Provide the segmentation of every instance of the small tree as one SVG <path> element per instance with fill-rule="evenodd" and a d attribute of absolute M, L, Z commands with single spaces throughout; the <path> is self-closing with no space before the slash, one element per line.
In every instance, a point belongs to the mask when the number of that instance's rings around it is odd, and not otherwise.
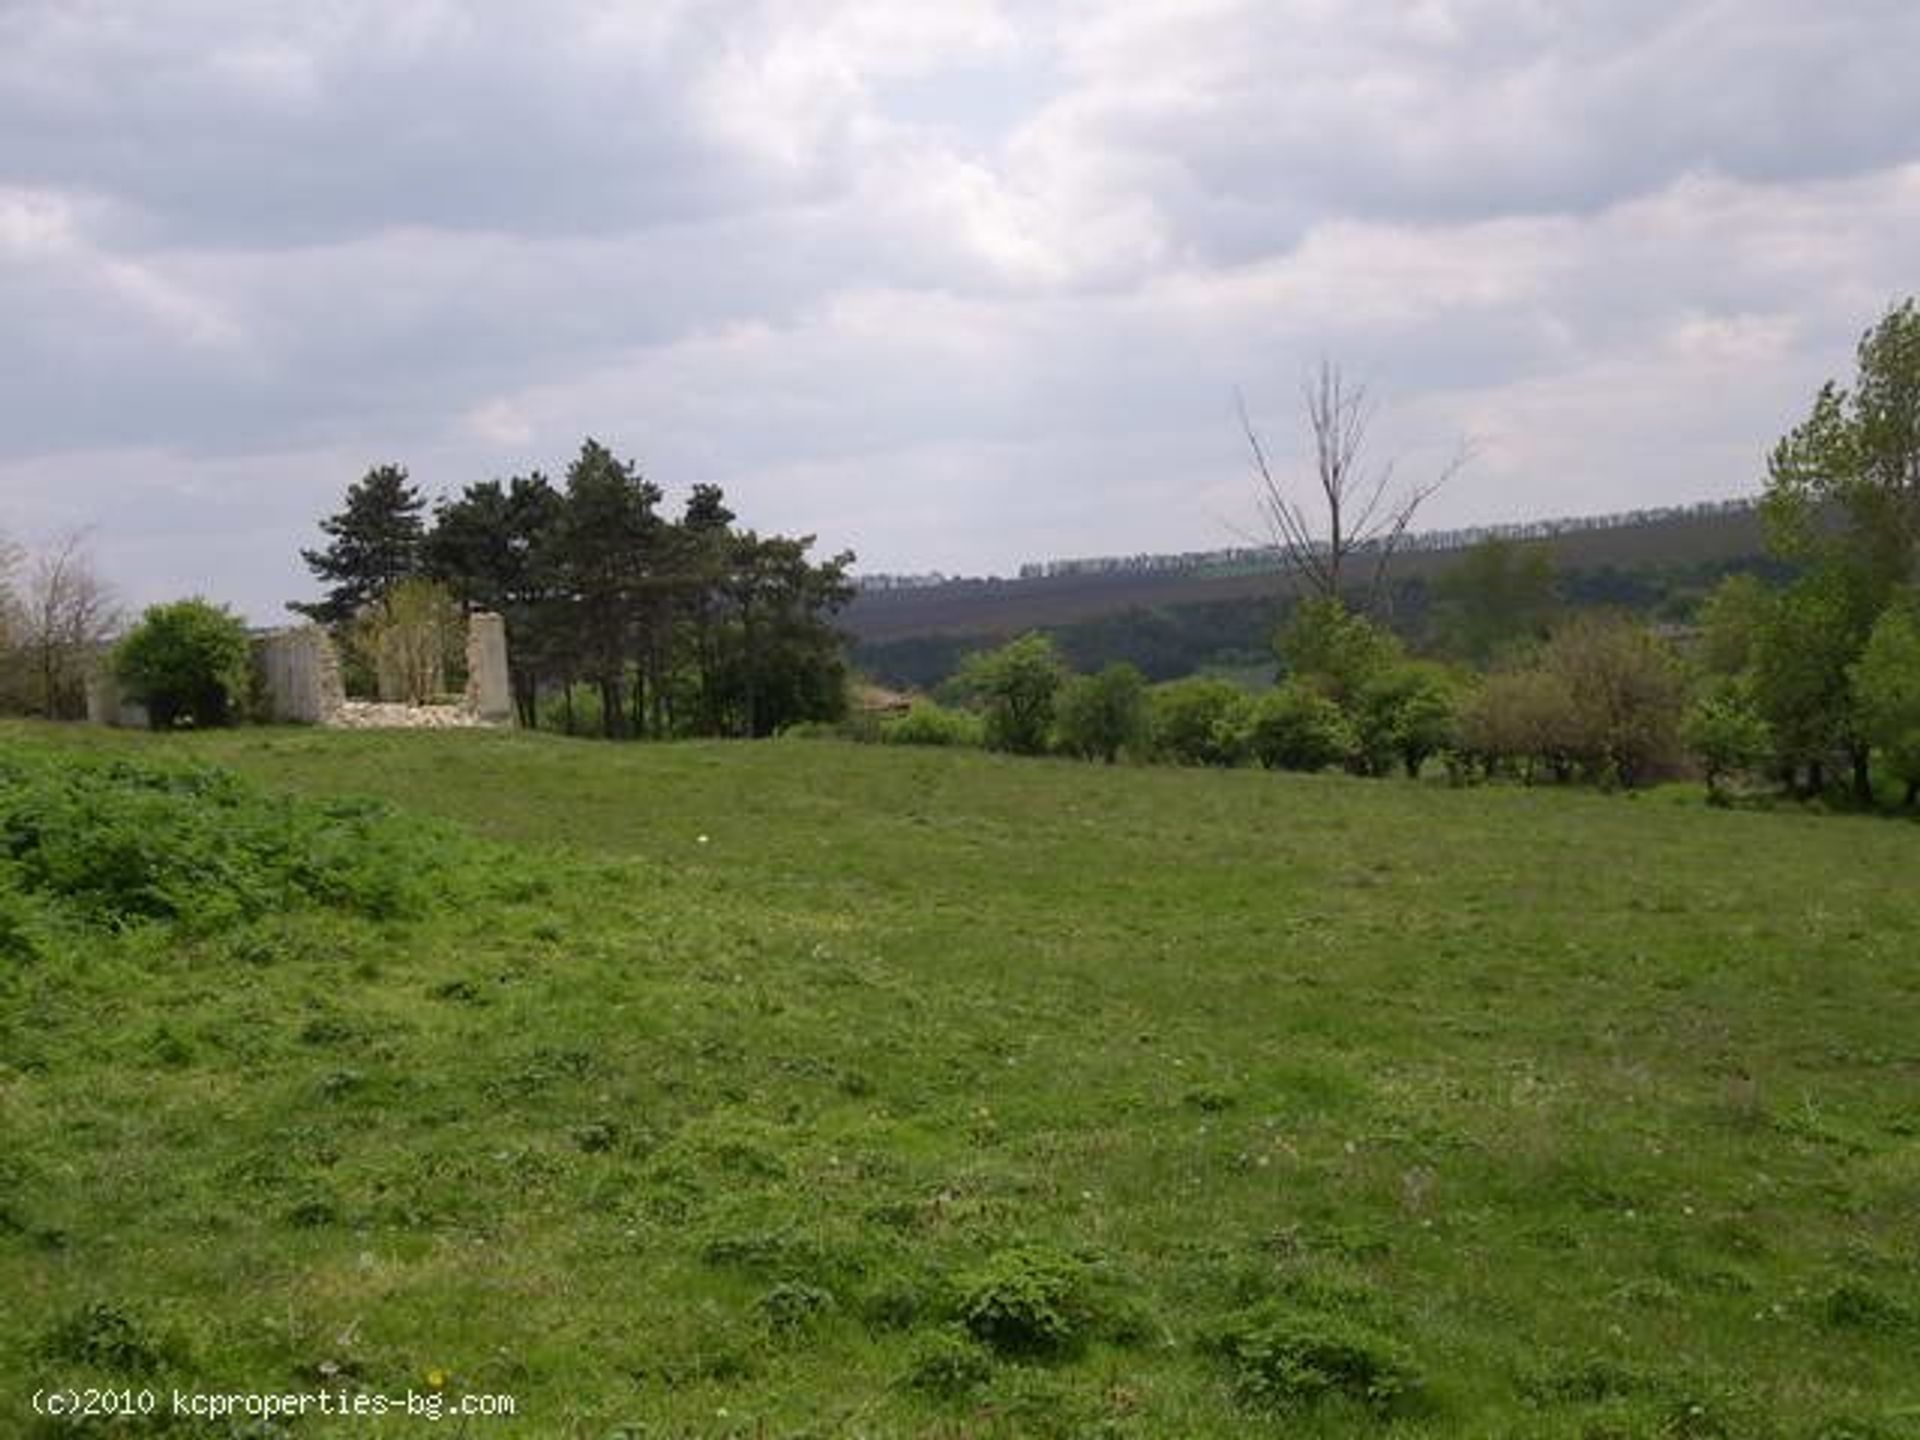
<path fill-rule="evenodd" d="M 1728 780 L 1762 769 L 1773 755 L 1773 738 L 1767 723 L 1753 702 L 1750 686 L 1737 679 L 1723 680 L 1697 699 L 1689 709 L 1682 726 L 1682 740 L 1701 767 L 1711 801 L 1723 800 Z"/>
<path fill-rule="evenodd" d="M 1564 681 L 1581 724 L 1583 759 L 1595 777 L 1630 789 L 1679 756 L 1679 727 L 1685 704 L 1684 680 L 1672 655 L 1647 629 L 1624 618 L 1585 614 L 1558 629 L 1542 654 L 1542 668 Z"/>
<path fill-rule="evenodd" d="M 1697 619 L 1700 635 L 1698 660 L 1713 675 L 1734 675 L 1746 671 L 1754 664 L 1760 637 L 1770 620 L 1774 598 L 1760 580 L 1752 574 L 1742 573 L 1726 576 L 1703 601 Z"/>
<path fill-rule="evenodd" d="M 1353 706 L 1365 684 L 1400 659 L 1401 645 L 1391 633 L 1334 599 L 1314 598 L 1302 602 L 1277 638 L 1277 651 L 1290 676 L 1309 680 L 1344 709 Z"/>
<path fill-rule="evenodd" d="M 1849 670 L 1861 733 L 1879 750 L 1888 771 L 1905 786 L 1905 803 L 1910 807 L 1920 802 L 1920 603 L 1910 599 L 1889 608 L 1877 622 L 1859 661 Z"/>
<path fill-rule="evenodd" d="M 163 731 L 185 721 L 199 728 L 231 724 L 240 715 L 249 683 L 250 644 L 245 624 L 227 608 L 196 598 L 150 607 L 114 651 L 113 670 L 129 696 L 146 706 L 152 728 Z"/>
<path fill-rule="evenodd" d="M 447 658 L 464 632 L 459 607 L 445 587 L 425 579 L 413 578 L 399 582 L 358 616 L 351 630 L 351 642 L 366 666 L 376 674 L 380 698 L 420 705 L 445 689 Z"/>
<path fill-rule="evenodd" d="M 1157 686 L 1149 694 L 1150 749 L 1161 758 L 1181 764 L 1232 766 L 1245 754 L 1247 725 L 1253 704 L 1245 692 L 1226 680 L 1195 676 Z"/>
<path fill-rule="evenodd" d="M 1492 536 L 1474 545 L 1435 581 L 1441 635 L 1450 652 L 1483 667 L 1505 651 L 1545 638 L 1557 604 L 1555 575 L 1546 548 Z"/>
<path fill-rule="evenodd" d="M 1248 726 L 1248 749 L 1264 767 L 1300 771 L 1317 771 L 1332 765 L 1348 763 L 1358 751 L 1359 739 L 1340 707 L 1309 682 L 1292 678 L 1261 697 L 1254 705 Z"/>
<path fill-rule="evenodd" d="M 1460 745 L 1465 752 L 1480 759 L 1489 772 L 1511 765 L 1530 786 L 1543 766 L 1556 781 L 1570 780 L 1578 758 L 1589 746 L 1583 721 L 1568 683 L 1562 676 L 1536 668 L 1497 672 L 1489 677 L 1460 717 Z"/>
<path fill-rule="evenodd" d="M 1417 778 L 1426 761 L 1451 743 L 1456 730 L 1458 708 L 1452 679 L 1444 668 L 1430 663 L 1410 662 L 1391 666 L 1372 677 L 1361 687 L 1352 710 L 1360 760 L 1369 773 L 1380 774 L 1397 761 L 1411 778 Z"/>
<path fill-rule="evenodd" d="M 1096 675 L 1071 677 L 1062 688 L 1056 708 L 1056 726 L 1061 750 L 1080 758 L 1115 763 L 1121 751 L 1139 749 L 1145 734 L 1145 679 L 1136 667 L 1123 661 L 1107 665 Z"/>
<path fill-rule="evenodd" d="M 28 656 L 30 705 L 49 718 L 77 718 L 85 713 L 85 679 L 95 656 L 119 623 L 120 611 L 111 588 L 97 575 L 85 545 L 85 531 L 71 531 L 37 556 L 29 570 L 18 616 L 19 643 Z"/>
<path fill-rule="evenodd" d="M 1364 385 L 1348 380 L 1339 366 L 1325 359 L 1303 387 L 1304 408 L 1313 452 L 1314 484 L 1304 488 L 1312 498 L 1304 502 L 1294 498 L 1271 469 L 1264 445 L 1243 404 L 1239 413 L 1256 472 L 1257 497 L 1274 546 L 1287 561 L 1297 579 L 1318 599 L 1338 601 L 1346 594 L 1351 565 L 1364 556 L 1371 561 L 1364 606 L 1372 611 L 1380 599 L 1387 567 L 1406 536 L 1421 506 L 1450 481 L 1471 457 L 1466 441 L 1432 480 L 1407 486 L 1396 486 L 1394 462 L 1376 463 L 1366 451 L 1376 408 Z"/>
<path fill-rule="evenodd" d="M 980 700 L 984 711 L 986 748 L 1036 756 L 1045 753 L 1053 726 L 1057 694 L 1065 678 L 1064 668 L 1050 639 L 1032 632 L 994 651 L 971 654 L 962 664 L 961 679 L 966 689 Z"/>

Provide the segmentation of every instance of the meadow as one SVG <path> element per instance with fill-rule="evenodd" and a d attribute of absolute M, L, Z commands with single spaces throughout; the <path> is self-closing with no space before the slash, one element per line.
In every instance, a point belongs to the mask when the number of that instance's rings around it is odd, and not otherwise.
<path fill-rule="evenodd" d="M 1143 769 L 819 741 L 610 745 L 504 733 L 343 734 L 263 729 L 166 737 L 0 726 L 0 945 L 0 1433 L 49 1435 L 1040 1436 L 1909 1437 L 1920 1423 L 1920 826 L 1888 819 L 1708 808 L 1694 789 L 1631 796 L 1230 771 Z M 125 1387 L 512 1394 L 514 1419 L 310 1421 L 283 1427 L 166 1419 L 65 1425 L 29 1414 L 35 1388 L 87 1380 Z M 205 803 L 234 818 L 169 869 L 170 825 Z M 219 765 L 250 783 L 155 780 L 176 765 Z M 101 777 L 67 795 L 63 771 Z"/>

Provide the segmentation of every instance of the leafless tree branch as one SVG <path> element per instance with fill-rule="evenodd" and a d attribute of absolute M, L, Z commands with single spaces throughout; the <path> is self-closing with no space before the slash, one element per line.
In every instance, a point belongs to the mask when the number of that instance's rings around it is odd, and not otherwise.
<path fill-rule="evenodd" d="M 1434 479 L 1405 487 L 1396 486 L 1396 462 L 1372 463 L 1366 448 L 1377 405 L 1364 384 L 1350 382 L 1336 364 L 1324 359 L 1301 387 L 1319 497 L 1312 509 L 1291 496 L 1276 477 L 1243 398 L 1236 393 L 1238 415 L 1253 458 L 1257 499 L 1273 545 L 1312 592 L 1333 600 L 1342 597 L 1351 562 L 1364 552 L 1374 559 L 1366 595 L 1367 609 L 1377 608 L 1383 594 L 1386 570 L 1424 503 L 1448 484 L 1471 459 L 1472 447 L 1464 441 Z"/>

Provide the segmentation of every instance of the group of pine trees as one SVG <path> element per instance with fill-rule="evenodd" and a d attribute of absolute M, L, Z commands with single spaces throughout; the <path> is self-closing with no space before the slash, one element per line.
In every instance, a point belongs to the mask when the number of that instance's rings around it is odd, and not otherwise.
<path fill-rule="evenodd" d="M 398 466 L 377 467 L 349 489 L 343 509 L 320 524 L 328 543 L 302 556 L 327 591 L 320 601 L 290 607 L 341 631 L 426 585 L 439 586 L 460 609 L 496 611 L 506 618 L 512 690 L 521 724 L 593 729 L 609 737 L 768 736 L 795 722 L 835 719 L 846 706 L 847 679 L 841 639 L 831 619 L 852 597 L 851 552 L 811 559 L 814 537 L 763 536 L 737 525 L 719 487 L 696 484 L 677 517 L 664 511 L 662 489 L 601 444 L 588 439 L 558 486 L 539 473 L 473 484 L 432 506 Z"/>

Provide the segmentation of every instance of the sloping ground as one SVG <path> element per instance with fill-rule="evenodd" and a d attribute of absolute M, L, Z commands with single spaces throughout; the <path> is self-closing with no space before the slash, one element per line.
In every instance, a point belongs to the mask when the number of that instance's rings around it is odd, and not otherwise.
<path fill-rule="evenodd" d="M 1690 795 L 1629 799 L 1229 773 L 1126 770 L 805 743 L 617 747 L 502 734 L 274 733 L 183 737 L 61 735 L 110 754 L 215 759 L 297 793 L 377 792 L 478 838 L 393 819 L 420 859 L 418 906 L 381 915 L 312 894 L 211 927 L 153 916 L 115 935 L 85 918 L 0 975 L 0 1399 L 13 1432 L 38 1434 L 19 1397 L 54 1379 L 233 1389 L 421 1389 L 514 1394 L 520 1418 L 471 1422 L 467 1434 L 1906 1436 L 1920 1415 L 1911 1351 L 1920 1330 L 1920 893 L 1920 828 L 1891 822 L 1708 810 Z M 430 1434 L 392 1419 L 309 1423 L 291 1434 Z"/>
<path fill-rule="evenodd" d="M 1281 584 L 1271 572 L 1221 576 L 1168 573 L 1065 576 L 1030 580 L 964 580 L 927 588 L 862 592 L 841 618 L 841 626 L 862 643 L 944 632 L 1009 635 L 1028 629 L 1070 623 L 1137 607 L 1185 606 L 1270 597 Z M 1564 571 L 1666 564 L 1703 564 L 1757 557 L 1765 553 L 1764 527 L 1757 511 L 1663 519 L 1648 524 L 1570 533 L 1539 543 Z M 1395 560 L 1394 577 L 1432 579 L 1460 561 L 1460 551 L 1412 552 Z"/>

